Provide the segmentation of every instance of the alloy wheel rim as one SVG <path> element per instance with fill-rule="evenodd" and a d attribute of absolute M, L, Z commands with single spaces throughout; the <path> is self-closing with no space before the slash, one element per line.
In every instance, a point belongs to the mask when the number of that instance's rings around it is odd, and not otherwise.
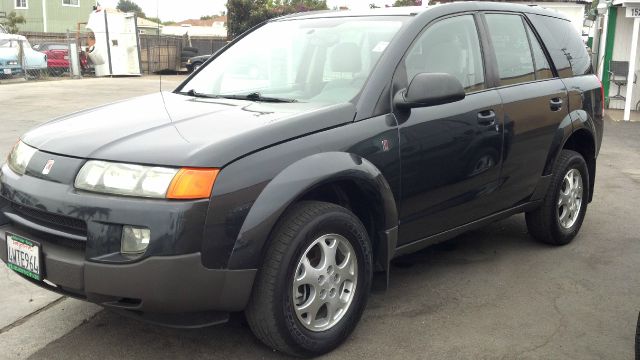
<path fill-rule="evenodd" d="M 336 234 L 327 234 L 319 237 L 311 243 L 303 253 L 296 267 L 292 283 L 292 296 L 294 310 L 300 323 L 307 329 L 315 332 L 328 330 L 337 324 L 347 312 L 354 298 L 357 282 L 358 271 L 356 254 L 350 242 L 343 236 Z"/>
<path fill-rule="evenodd" d="M 581 209 L 583 197 L 583 183 L 581 173 L 576 169 L 570 169 L 565 175 L 561 186 L 559 192 L 557 207 L 557 214 L 560 225 L 564 228 L 567 229 L 571 228 L 575 223 L 579 215 Z"/>

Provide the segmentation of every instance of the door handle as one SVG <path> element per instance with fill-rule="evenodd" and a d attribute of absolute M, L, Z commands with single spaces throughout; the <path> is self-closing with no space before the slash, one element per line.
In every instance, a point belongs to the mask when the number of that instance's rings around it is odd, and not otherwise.
<path fill-rule="evenodd" d="M 562 106 L 563 102 L 561 98 L 557 97 L 556 98 L 552 98 L 550 101 L 550 109 L 553 111 L 558 111 L 562 109 Z"/>
<path fill-rule="evenodd" d="M 494 111 L 492 110 L 485 110 L 478 113 L 477 118 L 478 124 L 485 126 L 491 126 L 495 125 L 496 119 L 496 115 Z"/>

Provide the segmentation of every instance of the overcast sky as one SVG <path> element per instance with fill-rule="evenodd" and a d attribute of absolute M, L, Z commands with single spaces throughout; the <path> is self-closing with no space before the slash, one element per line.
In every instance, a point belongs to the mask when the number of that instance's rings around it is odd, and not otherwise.
<path fill-rule="evenodd" d="M 158 17 L 163 21 L 178 21 L 193 18 L 198 18 L 203 15 L 209 15 L 218 14 L 222 11 L 226 10 L 226 0 L 134 0 L 143 10 L 148 17 Z M 367 9 L 372 2 L 382 6 L 393 3 L 393 0 L 327 0 L 327 4 L 330 9 L 336 6 L 347 6 L 351 9 Z M 104 7 L 115 7 L 119 0 L 97 0 Z"/>

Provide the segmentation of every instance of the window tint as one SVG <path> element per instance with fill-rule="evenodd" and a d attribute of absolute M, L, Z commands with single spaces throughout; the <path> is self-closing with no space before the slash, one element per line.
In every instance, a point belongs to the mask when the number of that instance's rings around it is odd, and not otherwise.
<path fill-rule="evenodd" d="M 531 30 L 529 26 L 526 26 L 528 35 L 533 53 L 535 66 L 535 75 L 536 79 L 545 79 L 552 78 L 553 76 L 550 66 L 540 44 L 535 36 Z"/>
<path fill-rule="evenodd" d="M 412 46 L 405 60 L 405 65 L 407 73 L 407 79 L 409 83 L 417 73 L 447 73 L 456 77 L 463 85 L 466 92 L 470 92 L 484 89 L 484 73 L 480 48 L 475 21 L 471 15 L 464 15 L 442 20 L 428 27 L 418 38 Z"/>
<path fill-rule="evenodd" d="M 533 61 L 523 21 L 519 15 L 494 14 L 486 14 L 486 20 L 488 25 L 490 36 L 495 52 L 500 80 L 501 85 L 506 85 L 513 84 L 535 80 Z"/>
<path fill-rule="evenodd" d="M 569 21 L 557 18 L 540 15 L 535 15 L 528 15 L 537 31 L 540 35 L 548 51 L 560 77 L 567 77 L 586 74 L 592 72 L 590 58 L 585 45 L 577 31 Z"/>

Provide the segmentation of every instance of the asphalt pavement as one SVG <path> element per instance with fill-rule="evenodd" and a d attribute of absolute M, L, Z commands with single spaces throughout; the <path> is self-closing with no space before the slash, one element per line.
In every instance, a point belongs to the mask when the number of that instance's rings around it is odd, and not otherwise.
<path fill-rule="evenodd" d="M 595 194 L 579 236 L 569 246 L 553 247 L 536 243 L 527 233 L 523 215 L 518 215 L 398 260 L 392 269 L 390 290 L 373 293 L 358 328 L 342 346 L 324 358 L 333 359 L 633 359 L 634 338 L 640 302 L 640 143 L 640 123 L 607 122 L 598 165 Z M 0 276 L 0 358 L 63 359 L 279 359 L 283 356 L 267 348 L 255 339 L 240 317 L 226 325 L 194 330 L 169 329 L 138 322 L 80 301 L 61 297 L 38 288 L 2 267 Z M 158 77 L 70 80 L 0 85 L 0 158 L 4 158 L 19 135 L 31 127 L 58 115 L 137 95 L 158 91 Z M 164 78 L 165 90 L 176 84 L 181 78 Z"/>

